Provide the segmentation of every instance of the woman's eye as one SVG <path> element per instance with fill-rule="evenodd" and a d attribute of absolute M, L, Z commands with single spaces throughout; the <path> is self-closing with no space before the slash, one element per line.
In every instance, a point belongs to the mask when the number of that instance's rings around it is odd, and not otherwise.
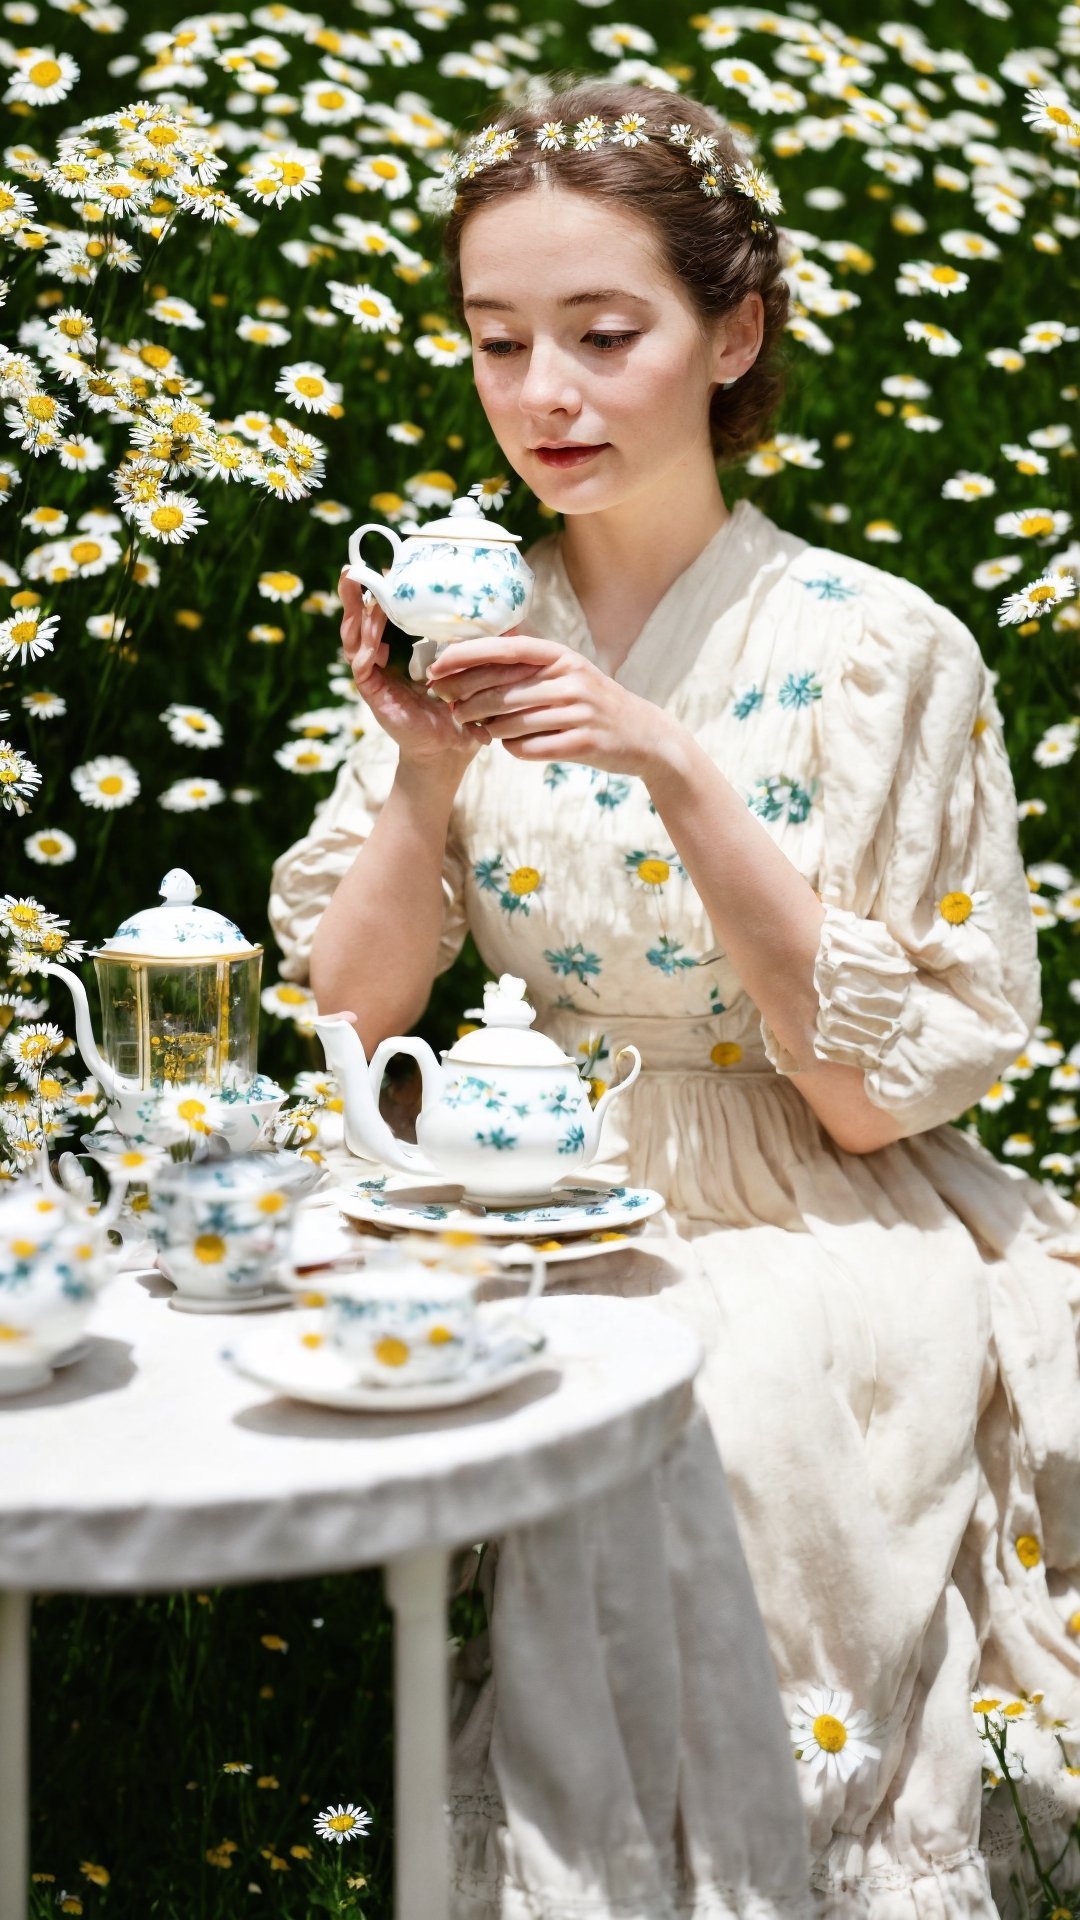
<path fill-rule="evenodd" d="M 584 336 L 585 340 L 594 345 L 599 352 L 605 353 L 614 352 L 637 337 L 637 330 L 618 333 L 593 330 Z M 478 351 L 498 357 L 509 357 L 516 349 L 517 343 L 509 340 L 501 339 L 480 344 Z"/>

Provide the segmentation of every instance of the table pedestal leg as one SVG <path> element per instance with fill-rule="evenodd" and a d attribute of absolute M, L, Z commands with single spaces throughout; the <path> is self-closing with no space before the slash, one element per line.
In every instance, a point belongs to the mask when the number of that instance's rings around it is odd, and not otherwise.
<path fill-rule="evenodd" d="M 395 1715 L 395 1920 L 448 1920 L 449 1901 L 445 1807 L 447 1796 L 448 1694 L 446 1604 L 448 1553 L 426 1548 L 390 1561 L 385 1570 L 386 1594 L 395 1616 L 394 1659 Z"/>
<path fill-rule="evenodd" d="M 6 1920 L 24 1920 L 28 1910 L 29 1884 L 28 1829 L 29 1825 L 28 1782 L 29 1756 L 29 1636 L 31 1595 L 19 1592 L 0 1592 L 0 1912 Z"/>

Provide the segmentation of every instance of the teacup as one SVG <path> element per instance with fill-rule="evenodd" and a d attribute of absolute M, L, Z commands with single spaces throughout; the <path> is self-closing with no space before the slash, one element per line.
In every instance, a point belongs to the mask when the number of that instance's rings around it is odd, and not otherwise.
<path fill-rule="evenodd" d="M 298 1189 L 273 1154 L 254 1154 L 234 1159 L 169 1166 L 158 1173 L 151 1186 L 151 1206 L 144 1218 L 157 1248 L 157 1264 L 183 1295 L 206 1301 L 251 1298 L 282 1279 L 288 1267 L 291 1220 Z"/>
<path fill-rule="evenodd" d="M 358 1384 L 411 1385 L 454 1379 L 466 1371 L 474 1358 L 477 1340 L 476 1281 L 468 1275 L 439 1269 L 409 1266 L 395 1273 L 358 1273 L 354 1287 L 337 1289 L 327 1298 L 324 1321 L 328 1343 L 347 1357 Z"/>
<path fill-rule="evenodd" d="M 97 1293 L 113 1271 L 107 1220 L 101 1211 L 56 1187 L 49 1193 L 28 1181 L 0 1202 L 0 1395 L 28 1390 L 48 1381 L 53 1361 L 78 1342 Z"/>

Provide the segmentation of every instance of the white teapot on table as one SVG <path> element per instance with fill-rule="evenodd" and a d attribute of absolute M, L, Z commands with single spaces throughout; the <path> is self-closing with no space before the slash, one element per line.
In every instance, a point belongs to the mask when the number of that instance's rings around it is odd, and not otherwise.
<path fill-rule="evenodd" d="M 527 616 L 535 575 L 516 549 L 522 536 L 510 533 L 482 513 L 469 496 L 455 498 L 448 515 L 402 538 L 391 527 L 366 522 L 349 538 L 350 575 L 370 591 L 388 617 L 405 632 L 417 637 L 410 665 L 410 677 L 419 681 L 442 647 L 456 641 L 503 634 Z M 395 559 L 386 576 L 363 563 L 360 543 L 369 532 L 378 532 L 390 541 Z"/>
<path fill-rule="evenodd" d="M 640 1054 L 632 1045 L 619 1051 L 632 1057 L 631 1071 L 592 1107 L 575 1062 L 548 1036 L 529 1031 L 536 1014 L 525 998 L 525 981 L 508 974 L 484 987 L 483 1026 L 465 1033 L 439 1060 L 422 1038 L 396 1035 L 381 1042 L 369 1066 L 351 1014 L 323 1015 L 314 1020 L 329 1065 L 340 1081 L 344 1098 L 345 1138 L 349 1150 L 420 1178 L 462 1185 L 467 1198 L 498 1207 L 547 1199 L 560 1178 L 582 1173 L 597 1156 L 603 1116 L 609 1105 L 631 1085 L 641 1070 Z M 420 1066 L 424 1101 L 416 1122 L 417 1146 L 399 1140 L 380 1115 L 378 1102 L 385 1062 L 398 1053 L 410 1054 Z"/>

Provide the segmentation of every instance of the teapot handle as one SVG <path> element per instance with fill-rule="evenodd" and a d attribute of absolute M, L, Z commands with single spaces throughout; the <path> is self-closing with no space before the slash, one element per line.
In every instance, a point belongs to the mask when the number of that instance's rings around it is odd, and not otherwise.
<path fill-rule="evenodd" d="M 365 523 L 350 536 L 348 547 L 351 575 L 373 593 L 382 610 L 389 615 L 390 610 L 384 597 L 386 585 L 384 576 L 362 562 L 359 545 L 367 532 L 378 532 L 390 541 L 393 549 L 392 567 L 396 565 L 400 556 L 401 540 L 394 530 L 376 523 Z"/>

